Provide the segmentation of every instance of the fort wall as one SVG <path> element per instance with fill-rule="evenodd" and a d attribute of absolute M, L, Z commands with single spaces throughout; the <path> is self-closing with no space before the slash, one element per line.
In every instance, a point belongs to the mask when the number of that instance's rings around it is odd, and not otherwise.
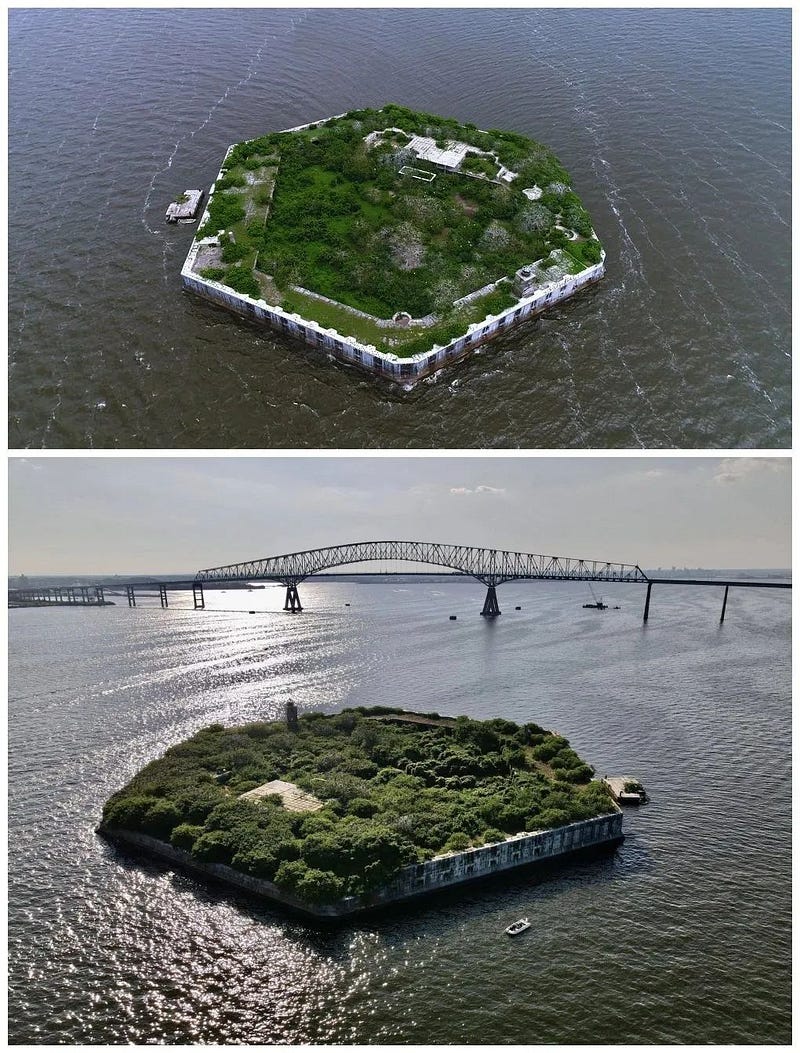
<path fill-rule="evenodd" d="M 102 825 L 97 831 L 111 840 L 121 842 L 159 857 L 184 869 L 225 883 L 278 903 L 293 910 L 322 919 L 343 918 L 507 871 L 521 867 L 566 859 L 575 853 L 610 847 L 622 840 L 622 812 L 617 810 L 611 814 L 569 824 L 555 829 L 517 834 L 502 842 L 439 856 L 425 862 L 403 868 L 390 883 L 365 898 L 346 897 L 331 905 L 314 906 L 279 888 L 272 882 L 245 874 L 224 864 L 202 863 L 195 860 L 186 852 L 145 834 Z"/>
<path fill-rule="evenodd" d="M 587 286 L 600 280 L 605 274 L 605 251 L 601 249 L 601 260 L 576 274 L 568 275 L 543 285 L 520 297 L 514 305 L 495 315 L 490 314 L 481 322 L 469 324 L 465 333 L 442 346 L 434 344 L 430 350 L 406 357 L 382 350 L 294 313 L 238 292 L 220 282 L 203 277 L 194 271 L 197 257 L 203 245 L 217 243 L 214 236 L 200 240 L 194 239 L 181 271 L 182 284 L 185 289 L 254 322 L 303 341 L 329 358 L 407 385 L 411 385 L 464 358 L 492 339 L 515 328 L 551 307 L 568 299 Z M 201 229 L 209 218 L 209 208 L 217 181 L 210 187 L 205 210 L 199 224 Z M 217 179 L 222 178 L 229 155 L 237 144 L 231 144 L 227 150 Z M 322 120 L 284 131 L 297 131 L 322 125 L 326 121 Z M 464 304 L 483 290 L 479 290 L 461 300 Z"/>
<path fill-rule="evenodd" d="M 382 351 L 313 321 L 237 292 L 223 284 L 196 274 L 192 268 L 202 243 L 194 241 L 181 272 L 184 288 L 241 316 L 303 341 L 331 358 L 372 373 L 405 383 L 414 383 L 465 357 L 485 343 L 513 329 L 551 307 L 568 299 L 585 287 L 601 279 L 604 273 L 604 260 L 579 272 L 549 283 L 497 315 L 488 315 L 482 322 L 470 324 L 465 333 L 443 346 L 435 345 L 428 351 L 405 357 Z"/>

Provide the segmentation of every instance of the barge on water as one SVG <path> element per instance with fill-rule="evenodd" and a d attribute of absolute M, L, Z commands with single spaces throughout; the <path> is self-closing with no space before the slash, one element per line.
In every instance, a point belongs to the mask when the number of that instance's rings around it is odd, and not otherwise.
<path fill-rule="evenodd" d="M 647 802 L 647 794 L 641 782 L 631 777 L 604 777 L 603 782 L 608 788 L 616 802 L 621 805 L 639 805 Z"/>

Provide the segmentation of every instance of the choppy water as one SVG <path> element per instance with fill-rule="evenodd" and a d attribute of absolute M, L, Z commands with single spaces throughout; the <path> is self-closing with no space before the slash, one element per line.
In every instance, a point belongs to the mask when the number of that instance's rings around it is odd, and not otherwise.
<path fill-rule="evenodd" d="M 12 447 L 789 447 L 790 15 L 789 10 L 172 10 L 11 11 L 10 24 L 10 345 L 12 360 Z M 599 286 L 410 394 L 318 360 L 300 346 L 254 328 L 180 291 L 179 271 L 191 238 L 191 228 L 164 229 L 163 210 L 176 191 L 212 182 L 228 143 L 355 107 L 388 101 L 522 132 L 550 144 L 568 167 L 608 250 L 608 278 Z"/>
<path fill-rule="evenodd" d="M 10 1036 L 14 1043 L 283 1042 L 287 1043 L 790 1042 L 790 740 L 789 595 L 734 591 L 721 627 L 718 590 L 655 587 L 649 625 L 641 626 L 643 590 L 626 584 L 605 592 L 621 611 L 583 611 L 589 592 L 575 584 L 507 584 L 498 591 L 504 614 L 493 623 L 478 617 L 483 591 L 479 585 L 305 584 L 302 616 L 280 614 L 283 591 L 209 593 L 205 613 L 171 607 L 10 611 Z M 104 799 L 146 762 L 202 725 L 276 716 L 290 697 L 304 709 L 382 703 L 539 722 L 563 732 L 600 773 L 639 775 L 653 797 L 646 809 L 625 814 L 626 842 L 612 858 L 572 865 L 547 877 L 518 876 L 327 932 L 153 863 L 137 864 L 99 840 L 93 832 Z M 534 922 L 528 935 L 510 943 L 501 930 L 524 913 Z"/>

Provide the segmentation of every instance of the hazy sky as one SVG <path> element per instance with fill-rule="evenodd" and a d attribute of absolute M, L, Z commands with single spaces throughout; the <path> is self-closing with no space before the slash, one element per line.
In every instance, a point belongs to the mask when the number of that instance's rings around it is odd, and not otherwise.
<path fill-rule="evenodd" d="M 11 458 L 10 463 L 10 574 L 191 573 L 200 568 L 358 540 L 415 540 L 436 541 L 640 564 L 644 568 L 680 566 L 783 568 L 790 566 L 790 462 L 780 458 L 688 458 L 420 457 L 110 458 Z"/>

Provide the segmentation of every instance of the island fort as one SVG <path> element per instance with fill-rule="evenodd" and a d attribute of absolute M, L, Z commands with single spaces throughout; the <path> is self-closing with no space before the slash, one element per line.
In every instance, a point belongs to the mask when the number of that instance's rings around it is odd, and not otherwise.
<path fill-rule="evenodd" d="M 382 708 L 346 710 L 335 715 L 303 714 L 288 704 L 286 721 L 260 722 L 237 727 L 209 726 L 147 766 L 105 804 L 100 833 L 190 870 L 317 917 L 342 917 L 518 867 L 605 848 L 621 841 L 622 816 L 605 783 L 597 779 L 564 738 L 531 723 L 520 726 L 505 719 L 482 721 Z"/>
<path fill-rule="evenodd" d="M 364 109 L 233 145 L 228 149 L 182 271 L 184 287 L 244 316 L 307 342 L 330 356 L 393 379 L 412 382 L 469 353 L 482 344 L 571 295 L 603 276 L 604 252 L 566 170 L 548 148 L 520 134 L 499 130 L 483 131 L 471 125 L 389 104 L 381 110 Z"/>

